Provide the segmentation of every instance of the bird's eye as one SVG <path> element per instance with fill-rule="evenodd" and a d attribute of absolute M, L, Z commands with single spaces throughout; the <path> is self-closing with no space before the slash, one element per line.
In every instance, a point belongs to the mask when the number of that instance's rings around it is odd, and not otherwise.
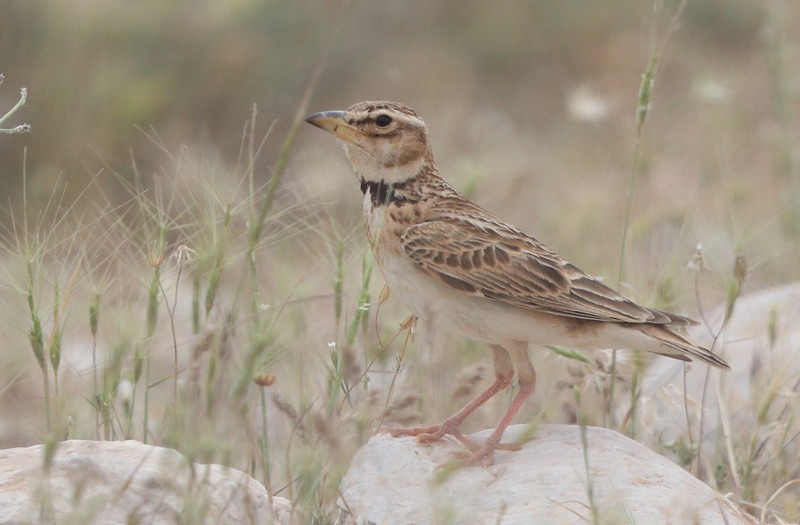
<path fill-rule="evenodd" d="M 389 115 L 383 114 L 379 115 L 375 118 L 375 124 L 379 127 L 384 128 L 388 126 L 392 123 L 392 119 Z"/>

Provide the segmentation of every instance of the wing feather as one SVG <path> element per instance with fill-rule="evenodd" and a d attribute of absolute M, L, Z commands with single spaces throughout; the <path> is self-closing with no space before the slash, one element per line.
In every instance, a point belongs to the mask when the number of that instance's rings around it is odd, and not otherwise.
<path fill-rule="evenodd" d="M 600 282 L 564 260 L 535 239 L 514 228 L 497 221 L 458 215 L 445 216 L 409 227 L 400 238 L 406 254 L 425 271 L 465 294 L 485 297 L 520 307 L 583 320 L 632 323 L 675 324 L 692 324 L 689 319 L 640 306 Z"/>

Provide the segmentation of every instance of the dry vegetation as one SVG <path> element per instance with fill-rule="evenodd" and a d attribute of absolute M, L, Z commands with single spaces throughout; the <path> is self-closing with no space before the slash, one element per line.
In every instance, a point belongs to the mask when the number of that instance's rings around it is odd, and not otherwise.
<path fill-rule="evenodd" d="M 31 135 L 0 135 L 0 176 L 5 194 L 0 235 L 0 408 L 0 447 L 66 439 L 136 439 L 175 448 L 197 461 L 229 464 L 250 472 L 272 492 L 292 499 L 316 523 L 332 523 L 337 486 L 354 450 L 382 425 L 439 420 L 489 379 L 488 354 L 480 345 L 447 337 L 441 327 L 413 326 L 402 306 L 386 291 L 362 236 L 359 195 L 344 156 L 328 139 L 296 127 L 307 110 L 335 109 L 363 99 L 397 99 L 425 115 L 442 173 L 472 198 L 533 234 L 592 274 L 603 275 L 638 301 L 691 314 L 734 303 L 743 281 L 733 268 L 738 255 L 748 262 L 744 293 L 800 277 L 800 62 L 800 9 L 788 0 L 690 2 L 673 27 L 678 1 L 636 8 L 620 0 L 596 10 L 570 2 L 501 8 L 457 1 L 390 7 L 364 2 L 338 4 L 259 2 L 197 3 L 54 1 L 9 1 L 0 8 L 0 67 L 7 77 L 0 89 L 0 108 L 13 107 L 19 93 L 10 81 L 29 86 L 29 100 L 19 113 L 34 126 Z M 777 393 L 766 377 L 753 376 L 760 387 L 750 405 L 757 427 L 736 428 L 697 466 L 696 436 L 681 436 L 663 447 L 708 482 L 756 514 L 776 523 L 799 521 L 797 389 L 779 392 L 787 409 L 769 410 Z M 580 421 L 647 436 L 649 420 L 614 408 L 638 394 L 643 361 L 629 353 L 558 356 L 551 351 L 533 351 L 542 382 L 518 422 Z M 471 430 L 492 426 L 512 391 L 467 422 Z M 641 93 L 642 74 L 650 71 L 656 82 Z M 691 265 L 698 243 L 703 245 L 703 265 Z M 650 109 L 637 134 L 641 104 Z"/>

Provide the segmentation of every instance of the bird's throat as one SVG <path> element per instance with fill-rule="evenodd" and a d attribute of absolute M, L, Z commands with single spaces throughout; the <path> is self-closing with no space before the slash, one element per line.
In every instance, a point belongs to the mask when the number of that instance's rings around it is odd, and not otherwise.
<path fill-rule="evenodd" d="M 363 194 L 367 196 L 368 192 L 373 207 L 378 207 L 392 203 L 396 204 L 408 201 L 408 198 L 398 193 L 397 190 L 401 189 L 407 184 L 405 182 L 392 184 L 388 183 L 383 180 L 377 181 L 369 181 L 362 178 L 360 187 Z"/>

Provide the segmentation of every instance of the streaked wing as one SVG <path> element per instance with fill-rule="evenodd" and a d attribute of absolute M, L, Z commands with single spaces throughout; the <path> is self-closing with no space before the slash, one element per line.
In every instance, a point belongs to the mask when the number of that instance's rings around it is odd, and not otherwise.
<path fill-rule="evenodd" d="M 466 294 L 485 297 L 521 307 L 584 320 L 633 323 L 680 324 L 691 324 L 692 320 L 640 306 L 611 289 L 564 260 L 533 238 L 514 228 L 495 220 L 450 215 L 409 227 L 401 237 L 404 250 L 421 268 L 453 287 Z"/>

